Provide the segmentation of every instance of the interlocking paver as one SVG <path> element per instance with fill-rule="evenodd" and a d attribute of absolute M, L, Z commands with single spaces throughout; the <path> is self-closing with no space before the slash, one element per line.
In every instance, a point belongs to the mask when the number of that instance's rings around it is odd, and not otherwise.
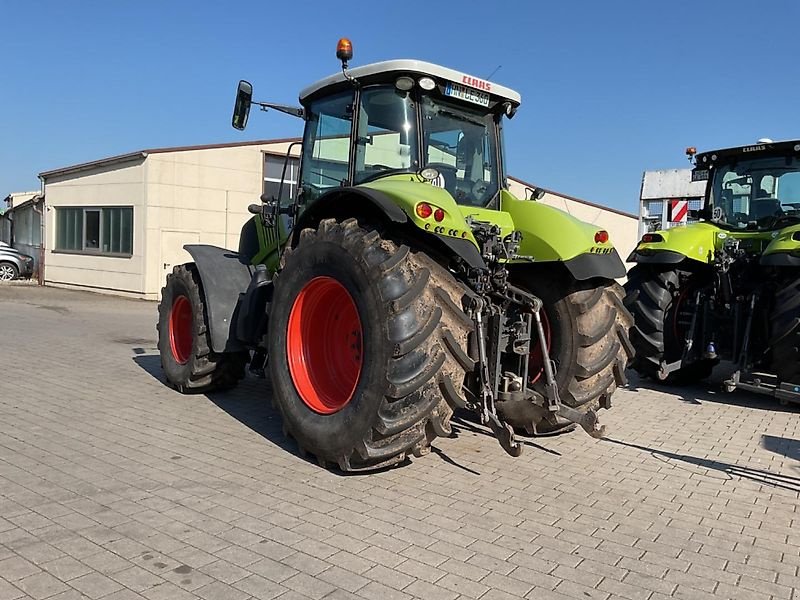
<path fill-rule="evenodd" d="M 29 576 L 17 582 L 16 585 L 32 598 L 40 600 L 68 590 L 68 586 L 52 575 L 45 572 L 40 572 Z"/>
<path fill-rule="evenodd" d="M 155 304 L 33 286 L 0 286 L 0 304 L 4 317 L 3 342 L 25 339 L 13 349 L 21 364 L 46 364 L 34 377 L 0 380 L 0 598 L 203 600 L 391 599 L 628 598 L 791 598 L 800 581 L 800 462 L 800 410 L 743 394 L 720 397 L 697 387 L 671 392 L 637 387 L 616 394 L 614 410 L 602 415 L 613 440 L 598 442 L 579 433 L 539 440 L 520 459 L 509 459 L 479 427 L 454 418 L 458 439 L 435 441 L 437 451 L 404 467 L 370 475 L 342 478 L 298 457 L 295 446 L 281 436 L 280 417 L 269 407 L 266 383 L 250 378 L 228 394 L 181 396 L 162 383 L 153 330 Z"/>

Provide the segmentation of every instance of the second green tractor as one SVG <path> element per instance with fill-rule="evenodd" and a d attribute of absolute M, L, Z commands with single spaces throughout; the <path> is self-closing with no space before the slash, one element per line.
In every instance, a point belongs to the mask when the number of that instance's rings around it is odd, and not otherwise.
<path fill-rule="evenodd" d="M 297 194 L 284 193 L 249 207 L 254 216 L 243 227 L 238 253 L 213 246 L 186 246 L 196 261 L 177 267 L 167 280 L 159 310 L 159 347 L 167 380 L 184 392 L 234 386 L 248 362 L 254 371 L 268 367 L 275 403 L 283 418 L 285 431 L 322 464 L 350 471 L 379 468 L 428 451 L 434 437 L 452 435 L 451 418 L 457 408 L 473 411 L 512 456 L 522 451 L 518 433 L 549 434 L 580 425 L 594 437 L 602 434 L 596 410 L 609 407 L 614 390 L 625 382 L 625 371 L 633 351 L 627 334 L 633 320 L 623 305 L 623 265 L 606 232 L 538 202 L 516 198 L 507 187 L 502 125 L 517 112 L 521 96 L 506 87 L 439 66 L 412 60 L 390 61 L 349 69 L 350 45 L 343 39 L 337 51 L 343 70 L 301 91 L 299 108 L 253 101 L 251 84 L 240 82 L 233 119 L 233 127 L 244 128 L 251 104 L 301 117 L 304 123 Z"/>
<path fill-rule="evenodd" d="M 693 181 L 707 181 L 703 208 L 695 214 L 699 222 L 645 234 L 629 259 L 637 263 L 629 272 L 625 300 L 636 321 L 631 337 L 636 348 L 635 369 L 641 374 L 665 382 L 686 383 L 707 378 L 717 364 L 723 363 L 724 385 L 728 391 L 741 388 L 774 396 L 783 402 L 800 402 L 800 141 L 775 142 L 762 140 L 755 144 L 695 154 L 694 148 L 686 149 L 693 163 Z"/>

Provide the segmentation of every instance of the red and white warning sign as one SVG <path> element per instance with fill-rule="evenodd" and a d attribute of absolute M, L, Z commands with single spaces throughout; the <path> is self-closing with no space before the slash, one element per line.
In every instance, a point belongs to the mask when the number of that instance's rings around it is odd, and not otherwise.
<path fill-rule="evenodd" d="M 670 201 L 670 222 L 686 223 L 687 219 L 689 207 L 688 204 L 688 200 L 681 200 L 675 199 Z"/>

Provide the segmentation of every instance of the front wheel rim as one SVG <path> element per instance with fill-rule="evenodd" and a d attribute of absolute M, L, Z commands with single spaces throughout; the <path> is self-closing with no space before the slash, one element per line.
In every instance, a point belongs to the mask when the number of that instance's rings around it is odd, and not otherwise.
<path fill-rule="evenodd" d="M 363 331 L 357 308 L 352 296 L 340 282 L 331 277 L 321 276 L 312 279 L 305 284 L 295 299 L 289 315 L 286 346 L 289 370 L 294 386 L 305 405 L 318 414 L 329 415 L 342 410 L 353 398 L 363 365 Z"/>
<path fill-rule="evenodd" d="M 178 364 L 182 365 L 186 364 L 191 356 L 193 341 L 193 322 L 192 307 L 190 302 L 186 296 L 180 294 L 174 301 L 170 311 L 169 320 L 169 336 L 171 351 L 174 359 Z"/>
<path fill-rule="evenodd" d="M 7 281 L 14 279 L 14 271 L 10 266 L 6 265 L 0 265 L 0 280 Z"/>

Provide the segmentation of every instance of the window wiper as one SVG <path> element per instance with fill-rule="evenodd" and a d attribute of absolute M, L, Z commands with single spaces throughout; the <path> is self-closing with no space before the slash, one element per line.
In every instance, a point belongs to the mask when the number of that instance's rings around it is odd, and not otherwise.
<path fill-rule="evenodd" d="M 335 182 L 339 184 L 339 185 L 343 185 L 343 184 L 345 180 L 336 178 L 337 177 L 330 176 L 324 173 L 316 171 L 309 171 L 312 175 L 316 175 L 322 178 L 324 178 Z"/>

